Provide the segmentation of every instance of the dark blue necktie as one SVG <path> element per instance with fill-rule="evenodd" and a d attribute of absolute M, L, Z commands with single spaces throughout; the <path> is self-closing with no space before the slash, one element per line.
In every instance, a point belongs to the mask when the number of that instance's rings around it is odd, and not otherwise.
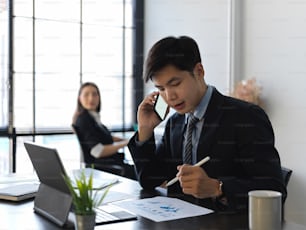
<path fill-rule="evenodd" d="M 192 164 L 192 135 L 196 122 L 198 122 L 198 118 L 196 117 L 192 114 L 190 114 L 188 118 L 188 120 L 186 132 L 185 149 L 184 156 L 184 160 L 183 162 L 187 164 Z"/>

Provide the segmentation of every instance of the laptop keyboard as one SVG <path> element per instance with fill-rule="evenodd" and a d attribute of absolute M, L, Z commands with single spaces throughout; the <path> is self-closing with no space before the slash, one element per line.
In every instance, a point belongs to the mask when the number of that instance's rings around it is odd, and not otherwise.
<path fill-rule="evenodd" d="M 97 209 L 96 212 L 96 222 L 106 222 L 113 221 L 118 219 L 119 218 L 106 212 L 100 209 Z"/>
<path fill-rule="evenodd" d="M 95 209 L 96 213 L 96 223 L 97 225 L 102 224 L 119 222 L 122 221 L 133 220 L 137 219 L 136 215 L 133 214 L 122 209 L 118 207 L 106 205 L 105 206 L 101 206 Z"/>

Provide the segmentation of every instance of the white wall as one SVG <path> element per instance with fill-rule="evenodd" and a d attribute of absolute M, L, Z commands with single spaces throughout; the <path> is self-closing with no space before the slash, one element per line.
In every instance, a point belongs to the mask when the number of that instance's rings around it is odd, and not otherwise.
<path fill-rule="evenodd" d="M 205 79 L 208 84 L 216 85 L 221 92 L 227 92 L 229 81 L 229 29 L 228 25 L 229 9 L 229 1 L 225 0 L 177 0 L 145 0 L 145 56 L 153 44 L 160 39 L 168 35 L 176 36 L 187 35 L 193 37 L 198 43 L 202 57 L 203 64 L 206 71 Z"/>
<path fill-rule="evenodd" d="M 286 218 L 293 221 L 306 225 L 306 166 L 305 168 L 306 157 L 306 76 L 306 1 L 284 0 L 268 0 L 262 1 L 244 0 L 242 7 L 243 12 L 241 33 L 243 42 L 242 55 L 243 64 L 241 70 L 241 75 L 246 78 L 254 76 L 259 81 L 263 88 L 263 95 L 266 111 L 268 112 L 274 128 L 276 140 L 276 145 L 279 151 L 283 165 L 294 170 L 288 186 L 288 198 L 286 202 Z"/>
<path fill-rule="evenodd" d="M 288 198 L 286 202 L 286 219 L 292 221 L 306 225 L 306 185 L 305 181 L 306 169 L 304 165 L 306 160 L 306 67 L 306 1 L 294 0 L 145 0 L 145 55 L 154 42 L 165 36 L 172 35 L 190 35 L 198 41 L 206 71 L 206 82 L 216 86 L 222 93 L 227 93 L 232 82 L 254 76 L 263 88 L 262 94 L 266 109 L 274 128 L 276 140 L 276 146 L 279 151 L 282 164 L 294 170 L 288 186 Z M 236 57 L 233 64 L 230 59 L 232 55 Z M 231 21 L 234 17 L 235 26 L 232 26 Z M 229 38 L 236 38 L 234 42 Z M 152 90 L 151 86 L 146 90 Z M 233 34 L 232 28 L 236 29 Z M 236 52 L 232 53 L 231 48 Z"/>

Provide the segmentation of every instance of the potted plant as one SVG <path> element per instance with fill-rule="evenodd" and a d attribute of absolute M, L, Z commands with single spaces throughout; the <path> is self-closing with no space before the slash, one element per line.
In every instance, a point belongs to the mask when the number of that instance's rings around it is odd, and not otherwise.
<path fill-rule="evenodd" d="M 95 208 L 100 205 L 110 189 L 111 185 L 107 187 L 102 195 L 98 194 L 99 190 L 93 188 L 93 173 L 91 172 L 90 176 L 86 178 L 85 170 L 84 172 L 84 168 L 78 176 L 74 176 L 74 180 L 69 177 L 65 175 L 64 177 L 66 184 L 67 184 L 72 196 L 72 200 L 74 208 L 75 218 L 76 216 L 75 223 L 75 229 L 80 230 L 87 230 L 94 229 L 95 223 L 95 216 L 96 218 Z"/>

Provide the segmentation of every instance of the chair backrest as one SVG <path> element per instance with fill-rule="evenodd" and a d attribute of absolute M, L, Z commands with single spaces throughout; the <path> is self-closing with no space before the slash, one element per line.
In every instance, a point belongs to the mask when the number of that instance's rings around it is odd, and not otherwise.
<path fill-rule="evenodd" d="M 293 171 L 290 169 L 282 166 L 281 168 L 282 172 L 283 180 L 286 187 L 287 187 L 291 176 Z M 282 218 L 284 221 L 285 211 L 285 207 L 283 203 L 282 210 Z"/>
<path fill-rule="evenodd" d="M 288 184 L 293 171 L 292 170 L 282 166 L 282 174 L 285 185 L 287 186 Z"/>
<path fill-rule="evenodd" d="M 72 124 L 72 126 L 74 133 L 75 133 L 80 146 L 80 159 L 81 163 L 85 163 L 84 152 L 84 147 L 82 145 L 82 141 L 78 127 L 76 125 Z"/>
<path fill-rule="evenodd" d="M 81 146 L 80 141 L 79 135 L 77 131 L 77 127 L 73 124 L 72 123 L 72 128 L 74 132 L 75 133 L 79 144 L 80 150 L 80 166 L 82 169 L 85 165 L 85 163 L 83 151 Z"/>
<path fill-rule="evenodd" d="M 85 157 L 84 151 L 86 151 L 85 146 L 84 146 L 80 132 L 77 126 L 73 124 L 72 123 L 72 127 L 76 135 L 81 148 L 81 165 L 85 163 L 85 167 L 92 167 L 92 166 L 96 169 L 112 173 L 118 175 L 123 176 L 125 172 L 124 167 L 120 165 L 116 165 L 107 163 L 103 164 L 99 162 L 100 163 L 92 163 L 88 162 L 89 159 Z"/>

